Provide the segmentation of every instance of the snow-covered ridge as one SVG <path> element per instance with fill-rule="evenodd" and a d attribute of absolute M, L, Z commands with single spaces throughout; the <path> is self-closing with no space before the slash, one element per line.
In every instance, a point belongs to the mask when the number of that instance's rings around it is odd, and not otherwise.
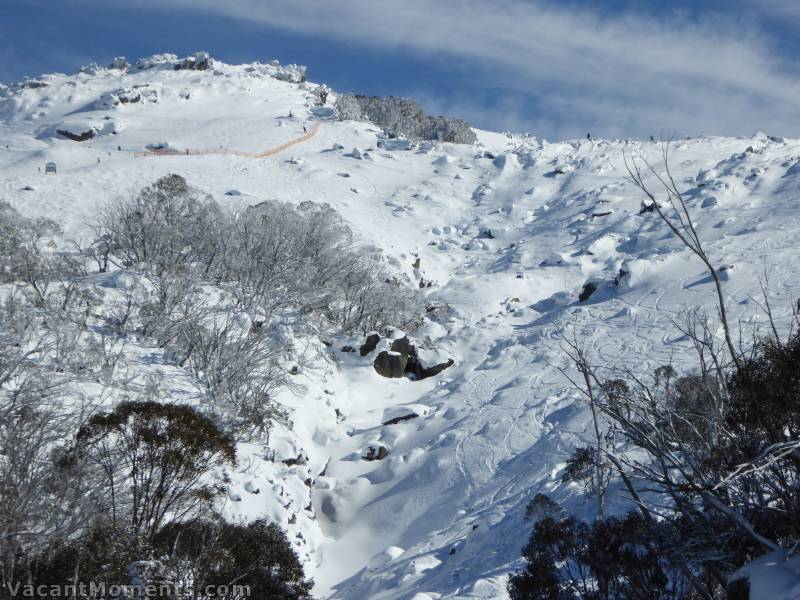
<path fill-rule="evenodd" d="M 625 178 L 623 152 L 640 152 L 657 162 L 658 144 L 618 140 L 573 140 L 551 143 L 536 138 L 479 131 L 476 145 L 390 140 L 369 123 L 335 121 L 302 68 L 268 64 L 228 65 L 215 61 L 204 69 L 174 67 L 204 64 L 205 56 L 156 55 L 128 66 L 90 67 L 72 75 L 46 75 L 0 90 L 0 197 L 27 215 L 47 216 L 63 223 L 66 237 L 81 238 L 104 202 L 175 172 L 225 205 L 243 207 L 268 199 L 327 202 L 342 214 L 363 242 L 375 245 L 415 285 L 429 309 L 419 330 L 408 332 L 428 364 L 454 358 L 454 366 L 424 381 L 382 378 L 371 366 L 376 355 L 342 351 L 345 346 L 359 347 L 363 339 L 323 339 L 286 334 L 292 348 L 286 365 L 303 364 L 295 378 L 303 392 L 282 394 L 281 400 L 293 410 L 293 428 L 275 432 L 270 448 L 242 447 L 227 507 L 233 517 L 268 516 L 289 530 L 322 594 L 340 598 L 503 598 L 505 574 L 516 566 L 529 529 L 523 510 L 534 493 L 547 492 L 576 512 L 587 508 L 577 489 L 558 481 L 569 450 L 589 435 L 587 415 L 557 368 L 567 366 L 558 335 L 566 330 L 592 342 L 597 360 L 648 369 L 667 361 L 687 365 L 687 343 L 669 323 L 687 304 L 713 307 L 712 287 L 701 265 L 678 245 L 652 213 L 641 212 L 641 195 Z M 749 138 L 703 138 L 675 141 L 672 165 L 712 260 L 726 268 L 724 287 L 733 319 L 755 324 L 763 317 L 752 298 L 759 293 L 759 278 L 768 270 L 775 310 L 781 312 L 800 291 L 800 204 L 800 141 L 757 134 Z M 165 143 L 174 148 L 228 148 L 253 152 L 279 147 L 319 123 L 319 133 L 289 150 L 263 159 L 226 155 L 137 157 L 150 144 Z M 178 380 L 183 374 L 162 356 L 148 367 Z M 58 134 L 58 130 L 95 133 L 82 142 Z M 362 460 L 370 447 L 388 451 L 381 460 Z M 403 332 L 381 332 L 384 346 Z M 45 163 L 57 163 L 58 175 L 45 175 Z M 589 282 L 594 292 L 579 301 Z M 418 416 L 385 424 L 410 413 Z"/>

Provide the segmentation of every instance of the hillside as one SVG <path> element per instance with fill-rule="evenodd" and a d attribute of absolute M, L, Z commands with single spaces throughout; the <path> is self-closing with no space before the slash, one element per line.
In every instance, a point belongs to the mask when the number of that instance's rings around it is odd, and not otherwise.
<path fill-rule="evenodd" d="M 420 299 L 420 327 L 407 331 L 427 365 L 453 359 L 452 367 L 421 381 L 382 378 L 372 367 L 376 353 L 342 352 L 344 346 L 360 347 L 365 338 L 285 327 L 283 362 L 295 385 L 278 396 L 291 413 L 291 427 L 277 427 L 268 447 L 242 443 L 224 511 L 233 519 L 267 516 L 286 528 L 322 598 L 366 599 L 504 598 L 507 572 L 516 568 L 529 531 L 524 509 L 534 493 L 545 492 L 580 514 L 594 510 L 577 486 L 562 484 L 559 476 L 572 449 L 592 438 L 588 410 L 560 370 L 571 368 L 561 349 L 563 333 L 589 342 L 596 362 L 651 371 L 659 365 L 692 366 L 688 340 L 672 324 L 691 305 L 714 311 L 714 287 L 702 264 L 678 243 L 653 212 L 641 212 L 643 194 L 628 181 L 622 155 L 639 153 L 658 164 L 661 146 L 648 141 L 588 139 L 549 142 L 535 137 L 478 131 L 475 145 L 388 139 L 371 123 L 336 120 L 332 105 L 318 106 L 317 84 L 301 81 L 298 68 L 256 64 L 174 69 L 181 60 L 161 55 L 124 69 L 92 67 L 74 75 L 48 74 L 0 91 L 0 197 L 26 216 L 52 218 L 63 226 L 63 241 L 87 239 L 103 205 L 173 173 L 225 206 L 241 208 L 267 201 L 327 203 L 341 215 L 360 243 L 379 247 L 385 262 Z M 670 163 L 711 259 L 725 269 L 723 287 L 731 320 L 749 326 L 764 322 L 759 283 L 767 276 L 777 318 L 786 319 L 800 291 L 800 141 L 757 134 L 748 138 L 701 138 L 675 141 Z M 130 370 L 163 374 L 173 399 L 200 402 L 186 372 L 143 341 L 125 349 Z M 87 276 L 87 285 L 119 286 L 114 272 Z M 362 460 L 370 447 L 387 449 L 382 460 Z M 382 331 L 378 353 L 402 333 Z M 301 141 L 269 156 L 251 157 L 229 152 L 262 154 L 296 140 Z M 57 132 L 92 133 L 91 138 L 76 142 Z M 583 303 L 578 298 L 588 281 L 597 288 Z M 387 425 L 388 420 L 411 413 L 418 416 Z M 56 175 L 44 173 L 50 161 L 57 163 Z M 620 492 L 609 503 L 622 505 Z"/>

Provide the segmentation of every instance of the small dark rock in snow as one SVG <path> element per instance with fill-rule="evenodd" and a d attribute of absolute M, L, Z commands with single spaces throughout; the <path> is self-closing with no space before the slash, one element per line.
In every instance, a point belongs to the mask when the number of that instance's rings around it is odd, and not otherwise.
<path fill-rule="evenodd" d="M 34 188 L 28 185 L 27 185 L 20 189 L 23 191 L 34 191 Z"/>
<path fill-rule="evenodd" d="M 289 467 L 299 465 L 305 465 L 307 462 L 307 457 L 305 457 L 301 454 L 294 458 L 287 459 L 282 462 Z"/>
<path fill-rule="evenodd" d="M 384 351 L 379 354 L 374 363 L 374 367 L 378 373 L 386 377 L 394 378 L 401 377 L 407 374 L 413 375 L 416 380 L 421 380 L 438 374 L 455 363 L 452 359 L 430 367 L 425 367 L 419 359 L 416 347 L 410 341 L 408 336 L 393 341 L 389 352 Z"/>
<path fill-rule="evenodd" d="M 208 52 L 200 51 L 193 54 L 174 66 L 174 70 L 207 70 L 213 68 L 214 61 Z"/>
<path fill-rule="evenodd" d="M 396 417 L 388 420 L 381 425 L 388 426 L 400 423 L 406 421 L 414 419 L 419 417 L 419 415 L 410 411 L 408 414 Z"/>
<path fill-rule="evenodd" d="M 236 189 L 232 189 L 225 192 L 226 197 L 227 196 L 240 196 L 242 195 L 240 191 Z"/>
<path fill-rule="evenodd" d="M 643 203 L 639 212 L 639 214 L 642 214 L 655 211 L 655 206 L 653 203 L 647 204 Z"/>
<path fill-rule="evenodd" d="M 407 336 L 402 337 L 393 341 L 390 348 L 392 352 L 397 352 L 405 356 L 416 355 L 416 349 Z"/>
<path fill-rule="evenodd" d="M 448 368 L 454 365 L 454 360 L 449 358 L 446 362 L 435 365 L 432 367 L 421 367 L 420 372 L 417 376 L 418 379 L 423 379 L 434 376 L 438 374 Z"/>
<path fill-rule="evenodd" d="M 355 352 L 356 350 L 353 346 L 347 345 L 346 345 L 341 348 L 341 352 L 348 353 Z"/>
<path fill-rule="evenodd" d="M 361 346 L 359 350 L 361 356 L 365 356 L 370 353 L 376 349 L 377 345 L 380 341 L 380 335 L 377 333 L 371 333 L 366 339 L 365 343 Z"/>
<path fill-rule="evenodd" d="M 125 57 L 115 57 L 109 65 L 109 69 L 125 70 L 131 65 L 127 61 Z"/>
<path fill-rule="evenodd" d="M 77 134 L 66 130 L 57 130 L 57 134 L 63 137 L 65 137 L 73 141 L 82 142 L 94 138 L 96 133 L 94 129 L 89 129 L 89 130 L 81 132 Z"/>
<path fill-rule="evenodd" d="M 381 460 L 388 455 L 388 450 L 383 446 L 379 446 L 376 451 L 375 447 L 370 446 L 368 449 L 367 454 L 362 458 L 368 461 Z"/>
<path fill-rule="evenodd" d="M 591 296 L 597 289 L 597 284 L 593 282 L 587 282 L 583 287 L 579 295 L 579 302 L 584 302 L 588 300 Z"/>

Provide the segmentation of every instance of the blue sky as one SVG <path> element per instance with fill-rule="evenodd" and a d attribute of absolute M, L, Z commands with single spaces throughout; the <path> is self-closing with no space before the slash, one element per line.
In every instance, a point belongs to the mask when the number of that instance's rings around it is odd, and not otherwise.
<path fill-rule="evenodd" d="M 676 0 L 670 1 L 596 0 L 159 0 L 0 0 L 0 81 L 8 83 L 29 75 L 55 71 L 71 72 L 90 62 L 105 63 L 118 54 L 132 59 L 160 52 L 184 54 L 203 48 L 227 63 L 272 59 L 310 65 L 310 79 L 344 91 L 417 97 L 430 112 L 462 116 L 481 128 L 530 132 L 550 139 L 583 136 L 588 131 L 603 137 L 644 137 L 664 131 L 690 135 L 709 134 L 748 135 L 760 129 L 775 135 L 800 136 L 800 0 Z"/>

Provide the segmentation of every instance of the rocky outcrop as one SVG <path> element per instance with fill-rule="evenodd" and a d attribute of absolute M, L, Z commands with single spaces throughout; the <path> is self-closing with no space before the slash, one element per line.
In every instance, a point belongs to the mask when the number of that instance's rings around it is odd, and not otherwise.
<path fill-rule="evenodd" d="M 208 70 L 212 68 L 214 64 L 214 60 L 207 51 L 198 51 L 189 56 L 174 66 L 174 70 Z"/>
<path fill-rule="evenodd" d="M 378 354 L 373 364 L 374 369 L 381 375 L 388 378 L 399 378 L 405 375 L 408 362 L 408 357 L 396 352 L 386 351 L 384 350 Z"/>
<path fill-rule="evenodd" d="M 434 376 L 438 374 L 448 368 L 454 365 L 454 360 L 449 358 L 446 362 L 435 365 L 434 366 L 425 368 L 426 367 L 421 368 L 420 373 L 418 376 L 418 379 L 423 379 Z"/>
<path fill-rule="evenodd" d="M 461 119 L 439 116 L 433 117 L 425 115 L 421 106 L 414 100 L 391 97 L 384 97 L 343 94 L 337 98 L 336 107 L 340 120 L 369 121 L 383 128 L 390 137 L 402 136 L 415 140 L 425 140 L 467 144 L 475 143 L 476 135 L 467 122 Z"/>
<path fill-rule="evenodd" d="M 125 70 L 131 65 L 127 61 L 125 57 L 115 57 L 108 66 L 109 69 Z"/>
<path fill-rule="evenodd" d="M 377 346 L 380 341 L 380 335 L 376 333 L 371 333 L 366 339 L 365 343 L 359 347 L 359 352 L 362 357 L 367 355 L 375 350 Z"/>
<path fill-rule="evenodd" d="M 111 108 L 119 106 L 121 104 L 131 104 L 149 102 L 158 102 L 159 93 L 157 89 L 153 88 L 148 84 L 142 84 L 127 88 L 121 88 L 108 92 L 103 93 L 100 97 L 97 103 L 97 108 Z"/>
<path fill-rule="evenodd" d="M 77 133 L 61 129 L 56 131 L 58 135 L 70 139 L 70 140 L 79 142 L 86 141 L 95 137 L 96 131 L 93 129 Z"/>
<path fill-rule="evenodd" d="M 377 448 L 370 446 L 367 451 L 367 452 L 362 458 L 367 461 L 382 460 L 388 455 L 388 451 L 386 447 L 382 446 L 378 446 Z"/>
<path fill-rule="evenodd" d="M 384 377 L 395 378 L 412 375 L 415 380 L 421 380 L 438 374 L 455 363 L 452 359 L 430 367 L 425 367 L 419 358 L 417 350 L 408 337 L 404 337 L 393 340 L 389 351 L 382 351 L 376 358 L 373 364 L 376 371 Z"/>
<path fill-rule="evenodd" d="M 588 282 L 584 284 L 578 298 L 579 302 L 586 302 L 592 295 L 596 291 L 598 287 L 597 283 L 593 282 Z"/>
<path fill-rule="evenodd" d="M 288 64 L 290 65 L 282 65 L 276 60 L 270 61 L 270 66 L 274 68 L 274 70 L 271 74 L 272 77 L 278 80 L 290 83 L 295 83 L 297 84 L 305 82 L 307 78 L 307 67 L 304 65 Z"/>

